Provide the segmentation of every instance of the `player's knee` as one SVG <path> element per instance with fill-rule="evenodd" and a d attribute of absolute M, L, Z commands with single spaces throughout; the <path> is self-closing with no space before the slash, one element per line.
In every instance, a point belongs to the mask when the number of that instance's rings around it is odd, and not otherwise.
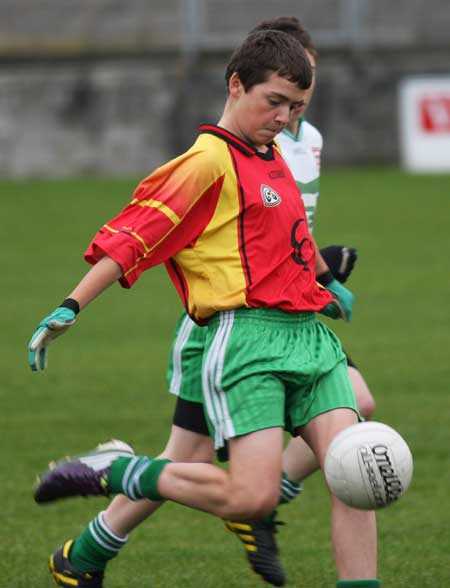
<path fill-rule="evenodd" d="M 348 371 L 349 375 L 354 391 L 357 404 L 359 411 L 364 418 L 370 419 L 375 410 L 375 401 L 369 389 L 369 388 L 362 375 L 357 368 L 349 366 Z"/>
<path fill-rule="evenodd" d="M 256 519 L 261 518 L 271 513 L 277 506 L 279 502 L 279 489 L 276 493 L 271 493 L 261 497 L 253 506 L 253 510 L 252 514 L 247 518 L 252 518 Z"/>
<path fill-rule="evenodd" d="M 375 411 L 376 404 L 374 399 L 370 393 L 361 398 L 358 403 L 358 407 L 361 414 L 365 419 L 370 419 Z"/>
<path fill-rule="evenodd" d="M 237 519 L 257 519 L 265 516 L 271 513 L 277 507 L 279 500 L 279 488 L 275 487 L 273 488 L 270 487 L 266 488 L 260 488 L 252 492 L 248 488 L 244 489 L 237 489 L 229 494 L 229 501 L 226 508 L 228 512 L 226 518 Z"/>

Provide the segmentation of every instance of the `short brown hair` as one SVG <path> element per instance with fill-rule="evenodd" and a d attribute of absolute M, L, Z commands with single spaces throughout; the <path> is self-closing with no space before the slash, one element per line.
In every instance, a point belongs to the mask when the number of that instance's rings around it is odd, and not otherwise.
<path fill-rule="evenodd" d="M 291 16 L 283 16 L 275 18 L 261 21 L 250 33 L 266 30 L 277 30 L 282 31 L 295 37 L 309 53 L 315 57 L 317 57 L 317 50 L 310 35 L 306 30 L 298 18 Z"/>
<path fill-rule="evenodd" d="M 312 69 L 305 50 L 302 45 L 294 36 L 282 31 L 270 29 L 250 33 L 239 48 L 234 51 L 227 67 L 225 77 L 227 85 L 233 73 L 237 73 L 246 93 L 255 85 L 265 82 L 271 73 L 276 73 L 294 83 L 302 90 L 308 89 L 312 82 Z"/>

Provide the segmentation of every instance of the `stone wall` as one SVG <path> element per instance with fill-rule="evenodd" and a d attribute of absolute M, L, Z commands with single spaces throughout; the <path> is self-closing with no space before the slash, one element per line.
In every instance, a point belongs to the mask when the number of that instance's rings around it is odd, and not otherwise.
<path fill-rule="evenodd" d="M 41 64 L 19 67 L 0 68 L 0 174 L 14 176 L 35 175 L 124 174 L 141 172 L 161 163 L 169 156 L 169 150 L 166 131 L 174 101 L 173 86 L 173 69 L 170 63 L 114 62 L 105 62 Z"/>
<path fill-rule="evenodd" d="M 283 13 L 298 14 L 298 2 L 212 0 L 203 4 L 202 19 L 189 24 L 183 12 L 190 0 L 147 1 L 73 0 L 3 0 L 0 6 L 0 173 L 4 176 L 53 176 L 89 174 L 142 174 L 190 145 L 199 122 L 215 122 L 220 115 L 224 97 L 223 71 L 232 47 L 242 39 L 246 31 L 258 20 Z M 309 26 L 320 50 L 317 93 L 307 117 L 322 130 L 325 140 L 325 163 L 341 165 L 374 163 L 395 164 L 398 160 L 397 117 L 397 87 L 403 76 L 414 74 L 450 74 L 450 10 L 447 1 L 431 0 L 427 3 L 410 1 L 310 0 L 302 3 L 303 21 Z M 204 31 L 197 46 L 191 44 L 196 28 Z M 355 3 L 366 10 L 348 12 Z"/>

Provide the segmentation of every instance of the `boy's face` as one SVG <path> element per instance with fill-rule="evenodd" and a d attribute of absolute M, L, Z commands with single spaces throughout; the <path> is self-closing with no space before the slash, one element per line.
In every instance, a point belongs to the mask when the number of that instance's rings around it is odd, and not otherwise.
<path fill-rule="evenodd" d="M 312 98 L 315 89 L 316 81 L 316 60 L 314 56 L 308 51 L 306 51 L 308 57 L 312 68 L 313 74 L 313 78 L 311 86 L 305 91 L 304 100 L 303 104 L 299 105 L 291 111 L 291 122 L 299 120 L 304 114 Z"/>
<path fill-rule="evenodd" d="M 258 148 L 272 141 L 279 132 L 288 124 L 291 114 L 304 103 L 306 91 L 300 90 L 296 84 L 272 72 L 265 82 L 256 85 L 246 92 L 237 74 L 231 76 L 229 86 L 229 94 L 233 102 L 233 106 L 230 130 L 246 141 Z"/>

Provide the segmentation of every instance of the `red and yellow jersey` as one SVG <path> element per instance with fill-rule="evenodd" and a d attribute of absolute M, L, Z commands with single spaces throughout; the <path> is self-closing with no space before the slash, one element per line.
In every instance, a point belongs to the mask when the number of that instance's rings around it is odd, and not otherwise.
<path fill-rule="evenodd" d="M 305 210 L 296 184 L 287 166 L 276 148 L 271 145 L 264 155 L 229 132 L 216 126 L 203 125 L 195 143 L 187 152 L 159 168 L 139 184 L 130 203 L 119 215 L 103 226 L 94 238 L 85 255 L 87 262 L 94 263 L 106 254 L 119 263 L 123 271 L 121 285 L 130 288 L 143 271 L 164 262 L 187 312 L 200 323 L 216 312 L 241 307 L 274 307 L 290 312 L 320 310 L 333 300 L 331 294 L 317 285 L 315 274 L 315 249 L 308 230 Z"/>

